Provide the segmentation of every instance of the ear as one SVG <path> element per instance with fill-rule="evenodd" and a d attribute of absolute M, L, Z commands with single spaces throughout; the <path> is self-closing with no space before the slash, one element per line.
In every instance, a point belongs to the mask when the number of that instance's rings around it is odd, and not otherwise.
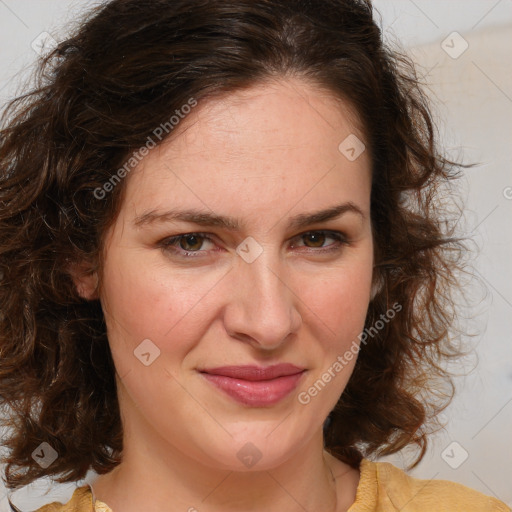
<path fill-rule="evenodd" d="M 99 298 L 98 287 L 99 281 L 97 271 L 94 270 L 90 264 L 84 262 L 82 263 L 76 263 L 68 265 L 68 271 L 71 276 L 78 294 L 84 299 L 89 300 L 95 300 Z"/>

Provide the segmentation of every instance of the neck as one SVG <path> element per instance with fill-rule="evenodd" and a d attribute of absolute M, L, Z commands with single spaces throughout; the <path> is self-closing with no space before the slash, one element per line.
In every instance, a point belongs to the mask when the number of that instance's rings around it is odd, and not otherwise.
<path fill-rule="evenodd" d="M 275 512 L 285 510 L 289 512 L 301 512 L 308 510 L 327 512 L 345 512 L 354 501 L 360 473 L 331 456 L 323 448 L 323 434 L 321 429 L 306 443 L 287 459 L 269 469 L 257 471 L 256 467 L 246 471 L 232 471 L 209 465 L 159 436 L 142 420 L 123 426 L 124 440 L 122 462 L 111 472 L 96 479 L 92 485 L 95 498 L 107 504 L 115 512 L 134 512 L 142 510 L 158 512 L 221 512 L 258 511 Z"/>

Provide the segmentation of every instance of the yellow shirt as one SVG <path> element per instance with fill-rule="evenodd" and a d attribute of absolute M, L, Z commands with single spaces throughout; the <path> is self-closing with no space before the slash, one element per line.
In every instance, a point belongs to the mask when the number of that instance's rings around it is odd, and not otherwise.
<path fill-rule="evenodd" d="M 490 497 L 457 483 L 439 480 L 423 480 L 410 477 L 401 470 L 389 463 L 381 462 L 372 462 L 363 458 L 360 467 L 360 479 L 357 491 L 355 503 L 351 506 L 348 512 L 512 512 L 512 509 L 497 499 Z M 94 500 L 90 487 L 87 485 L 76 488 L 71 499 L 65 504 L 55 502 L 44 506 L 34 512 L 110 512 L 114 512 L 106 504 L 98 500 Z"/>

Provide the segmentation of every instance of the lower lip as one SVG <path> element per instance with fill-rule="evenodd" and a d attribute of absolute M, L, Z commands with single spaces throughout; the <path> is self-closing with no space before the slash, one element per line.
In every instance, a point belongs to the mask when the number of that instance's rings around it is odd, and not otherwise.
<path fill-rule="evenodd" d="M 304 372 L 301 372 L 296 374 L 279 377 L 271 380 L 261 381 L 251 381 L 212 374 L 202 373 L 203 377 L 240 403 L 254 407 L 261 407 L 274 405 L 280 401 L 293 391 L 297 386 L 300 379 Z"/>

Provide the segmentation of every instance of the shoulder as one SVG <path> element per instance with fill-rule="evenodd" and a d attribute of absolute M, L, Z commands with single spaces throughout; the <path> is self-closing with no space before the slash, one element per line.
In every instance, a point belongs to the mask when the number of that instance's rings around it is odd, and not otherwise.
<path fill-rule="evenodd" d="M 89 487 L 86 485 L 75 489 L 71 498 L 67 503 L 63 504 L 59 502 L 53 502 L 38 509 L 34 512 L 74 512 L 91 511 L 93 502 L 91 492 Z"/>
<path fill-rule="evenodd" d="M 67 503 L 54 502 L 43 506 L 34 512 L 90 512 L 93 510 L 96 512 L 112 512 L 108 506 L 99 501 L 94 501 L 91 489 L 88 484 L 75 489 L 71 498 Z"/>
<path fill-rule="evenodd" d="M 412 477 L 390 463 L 382 462 L 372 462 L 363 458 L 360 467 L 360 480 L 357 492 L 356 501 L 349 512 L 369 512 L 373 511 L 386 512 L 402 511 L 407 512 L 429 512 L 434 510 L 438 512 L 511 512 L 510 508 L 502 502 L 458 483 L 441 480 L 425 480 Z"/>

